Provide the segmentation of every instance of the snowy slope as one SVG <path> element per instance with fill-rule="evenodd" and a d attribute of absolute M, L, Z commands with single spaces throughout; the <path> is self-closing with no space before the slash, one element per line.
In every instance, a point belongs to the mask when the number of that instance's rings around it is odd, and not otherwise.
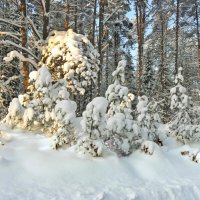
<path fill-rule="evenodd" d="M 157 149 L 152 156 L 144 154 L 138 150 L 130 156 L 126 158 L 119 158 L 111 154 L 104 158 L 91 159 L 81 158 L 74 154 L 72 150 L 62 150 L 56 151 L 51 149 L 50 144 L 50 139 L 38 134 L 24 133 L 18 130 L 12 131 L 1 126 L 0 129 L 9 133 L 10 139 L 6 144 L 0 146 L 0 200 L 80 200 L 135 200 L 196 200 L 200 199 L 200 164 L 195 163 L 180 155 L 180 149 L 176 148 L 169 150 L 167 148 Z"/>

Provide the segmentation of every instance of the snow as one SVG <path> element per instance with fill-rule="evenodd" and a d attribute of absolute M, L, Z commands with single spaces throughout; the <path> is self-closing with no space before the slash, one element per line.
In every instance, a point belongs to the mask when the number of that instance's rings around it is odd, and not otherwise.
<path fill-rule="evenodd" d="M 140 97 L 139 95 L 138 100 L 139 101 L 137 105 L 137 112 L 139 113 L 138 117 L 138 121 L 141 122 L 145 116 L 148 109 L 147 108 L 148 104 L 147 106 L 148 102 L 148 98 L 144 95 Z"/>
<path fill-rule="evenodd" d="M 36 71 L 32 71 L 31 73 L 30 71 L 29 77 L 30 81 L 35 80 L 36 80 L 38 76 L 38 72 Z"/>
<path fill-rule="evenodd" d="M 116 113 L 116 114 L 108 119 L 107 124 L 107 128 L 108 130 L 112 130 L 113 132 L 120 133 L 124 127 L 125 125 L 124 120 L 125 122 L 125 115 L 122 113 Z"/>
<path fill-rule="evenodd" d="M 28 121 L 32 121 L 34 114 L 34 110 L 30 107 L 26 109 L 25 110 L 23 117 L 23 120 L 26 124 Z"/>
<path fill-rule="evenodd" d="M 15 116 L 19 114 L 20 116 L 21 111 L 22 113 L 23 108 L 20 103 L 18 98 L 14 98 L 10 104 L 8 109 L 8 113 L 9 112 L 11 116 Z"/>
<path fill-rule="evenodd" d="M 67 100 L 63 100 L 59 102 L 58 102 L 55 107 L 55 111 L 56 113 L 60 111 L 64 114 L 74 112 L 76 111 L 77 107 L 76 103 L 73 101 Z"/>
<path fill-rule="evenodd" d="M 152 155 L 154 153 L 155 147 L 159 146 L 155 143 L 151 141 L 146 141 L 142 143 L 141 147 L 141 151 L 145 152 L 147 154 Z"/>
<path fill-rule="evenodd" d="M 0 189 L 1 199 L 6 200 L 14 199 L 17 200 L 27 199 L 34 200 L 34 199 L 41 200 L 51 199 L 62 200 L 98 200 L 102 199 L 109 200 L 138 200 L 136 199 L 145 200 L 198 200 L 200 195 L 200 165 L 181 155 L 181 150 L 192 148 L 166 146 L 162 148 L 154 148 L 154 153 L 150 155 L 144 153 L 139 150 L 135 152 L 128 157 L 122 158 L 118 158 L 115 154 L 109 153 L 103 158 L 87 158 L 81 157 L 74 153 L 73 149 L 55 151 L 51 149 L 51 139 L 38 134 L 26 133 L 17 130 L 13 131 L 1 126 L 0 130 L 8 134 L 10 138 L 6 141 L 4 145 L 0 145 Z"/>
<path fill-rule="evenodd" d="M 94 110 L 94 114 L 100 113 L 100 115 L 103 115 L 106 111 L 108 104 L 107 100 L 103 97 L 98 97 L 94 98 L 91 104 L 88 104 L 89 109 L 91 109 L 91 107 L 95 107 L 93 108 Z"/>
<path fill-rule="evenodd" d="M 86 110 L 83 113 L 83 117 L 81 123 L 84 133 L 84 134 L 88 135 L 91 139 L 96 140 L 103 136 L 105 131 L 106 124 L 105 119 L 106 121 L 105 116 L 108 104 L 108 101 L 103 97 L 96 97 L 86 106 Z"/>
<path fill-rule="evenodd" d="M 127 61 L 126 60 L 122 60 L 120 61 L 119 62 L 117 68 L 112 74 L 113 77 L 119 76 L 120 77 L 116 77 L 123 83 L 125 82 L 125 73 L 124 75 L 125 68 L 127 64 Z M 120 83 L 116 80 L 115 81 L 116 83 Z"/>
<path fill-rule="evenodd" d="M 51 75 L 47 68 L 45 67 L 41 67 L 38 71 L 37 76 L 38 76 L 35 83 L 35 87 L 37 88 L 41 88 L 47 86 L 51 83 Z"/>
<path fill-rule="evenodd" d="M 98 60 L 99 55 L 96 49 L 92 45 L 86 36 L 79 34 L 77 34 L 70 29 L 67 31 L 53 31 L 48 38 L 48 45 L 43 48 L 42 53 L 42 61 L 40 62 L 40 66 L 47 66 L 50 70 L 52 74 L 53 79 L 56 80 L 63 78 L 68 82 L 67 86 L 69 91 L 74 94 L 78 93 L 82 95 L 84 94 L 86 89 L 92 84 L 90 83 L 96 83 L 97 79 L 97 73 L 99 70 L 99 58 Z"/>
<path fill-rule="evenodd" d="M 25 57 L 20 53 L 14 50 L 14 51 L 9 52 L 6 57 L 5 56 L 3 60 L 7 62 L 11 62 L 14 58 L 18 58 L 19 60 L 23 62 L 24 61 L 31 63 L 36 69 L 37 67 L 37 63 L 32 59 L 27 58 Z"/>

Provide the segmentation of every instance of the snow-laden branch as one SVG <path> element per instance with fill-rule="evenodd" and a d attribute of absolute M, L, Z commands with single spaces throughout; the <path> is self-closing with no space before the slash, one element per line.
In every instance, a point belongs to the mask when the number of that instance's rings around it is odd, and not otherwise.
<path fill-rule="evenodd" d="M 42 39 L 41 35 L 40 34 L 35 26 L 33 22 L 30 18 L 27 18 L 27 20 L 31 26 L 34 33 L 37 37 L 38 39 Z"/>
<path fill-rule="evenodd" d="M 6 57 L 5 56 L 3 60 L 7 62 L 9 62 L 13 60 L 14 58 L 18 58 L 20 61 L 24 62 L 28 62 L 34 66 L 34 68 L 38 69 L 37 68 L 37 63 L 31 59 L 29 58 L 24 57 L 23 55 L 16 51 L 12 51 L 8 53 Z"/>
<path fill-rule="evenodd" d="M 123 5 L 119 6 L 110 14 L 110 16 L 106 19 L 105 20 L 103 23 L 105 26 L 106 22 L 114 15 L 112 14 L 115 14 L 122 6 Z"/>
<path fill-rule="evenodd" d="M 9 32 L 0 32 L 0 35 L 4 35 L 9 36 L 19 41 L 21 41 L 19 37 L 16 37 L 21 35 Z"/>
<path fill-rule="evenodd" d="M 46 7 L 44 0 L 40 0 L 42 7 L 44 17 L 45 16 L 47 16 Z"/>
<path fill-rule="evenodd" d="M 109 47 L 109 43 L 108 43 L 102 48 L 102 52 L 103 52 Z"/>
<path fill-rule="evenodd" d="M 8 20 L 6 20 L 2 18 L 0 18 L 0 21 L 5 23 L 10 24 L 17 27 L 21 28 L 22 26 L 12 21 L 12 22 Z"/>
<path fill-rule="evenodd" d="M 20 77 L 16 76 L 11 76 L 13 77 L 9 77 L 8 80 L 3 83 L 4 86 L 9 84 L 12 80 L 16 80 Z"/>
<path fill-rule="evenodd" d="M 11 41 L 7 40 L 2 40 L 1 42 L 0 40 L 0 44 L 9 44 L 23 50 L 30 55 L 37 61 L 38 61 L 38 58 L 30 51 L 28 49 L 21 46 Z"/>

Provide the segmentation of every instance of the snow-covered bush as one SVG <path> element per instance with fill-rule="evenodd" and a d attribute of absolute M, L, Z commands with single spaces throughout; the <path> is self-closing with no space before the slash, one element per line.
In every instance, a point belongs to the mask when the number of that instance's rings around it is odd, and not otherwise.
<path fill-rule="evenodd" d="M 66 88 L 66 80 L 59 80 L 53 84 L 50 72 L 46 67 L 41 67 L 38 71 L 34 71 L 30 73 L 28 92 L 23 95 L 20 95 L 11 102 L 9 107 L 9 111 L 4 121 L 4 122 L 13 127 L 14 126 L 31 130 L 40 130 L 45 133 L 51 135 L 55 135 L 53 141 L 53 145 L 56 149 L 64 144 L 64 143 L 69 144 L 73 143 L 75 141 L 74 130 L 74 124 L 76 107 L 76 103 L 69 99 L 69 94 Z"/>
<path fill-rule="evenodd" d="M 71 145 L 75 143 L 76 141 L 75 135 L 74 132 L 75 132 L 74 127 L 74 121 L 76 117 L 75 113 L 77 106 L 75 102 L 73 101 L 67 100 L 63 100 L 59 102 L 58 102 L 55 107 L 55 113 L 54 124 L 53 126 L 56 131 L 57 129 L 55 136 L 53 136 L 53 148 L 57 149 L 65 144 L 67 145 Z"/>
<path fill-rule="evenodd" d="M 97 157 L 102 156 L 102 142 L 104 137 L 105 139 L 106 120 L 105 115 L 107 108 L 108 104 L 107 100 L 103 97 L 96 97 L 87 105 L 86 109 L 83 113 L 83 118 L 81 122 L 83 129 L 83 133 L 84 137 L 79 139 L 77 146 L 77 150 L 82 153 L 85 154 L 92 155 L 90 156 Z"/>
<path fill-rule="evenodd" d="M 0 131 L 0 145 L 4 145 L 9 141 L 12 139 L 11 135 L 3 131 Z"/>
<path fill-rule="evenodd" d="M 164 131 L 160 132 L 159 131 L 159 127 L 161 124 L 160 115 L 159 117 L 158 110 L 158 106 L 156 101 L 150 101 L 152 102 L 148 103 L 148 98 L 144 95 L 138 97 L 137 111 L 138 113 L 138 123 L 140 130 L 142 138 L 145 142 L 145 140 L 149 140 L 154 142 L 160 145 L 162 145 L 164 140 L 166 136 Z"/>
<path fill-rule="evenodd" d="M 86 136 L 81 138 L 80 138 L 77 143 L 76 147 L 76 151 L 80 154 L 90 157 L 92 156 L 93 157 L 102 157 L 103 155 L 103 143 L 99 140 L 94 140 L 90 138 L 88 137 L 90 136 Z"/>
<path fill-rule="evenodd" d="M 24 109 L 22 105 L 21 105 L 19 100 L 18 98 L 14 98 L 11 102 L 8 109 L 8 114 L 6 116 L 5 120 L 4 120 L 9 126 L 14 127 L 15 125 L 19 125 L 23 119 Z"/>
<path fill-rule="evenodd" d="M 96 97 L 87 105 L 86 109 L 83 113 L 83 119 L 81 123 L 82 123 L 83 130 L 90 138 L 94 139 L 98 139 L 103 137 L 105 130 L 106 126 L 106 122 L 105 115 L 107 108 L 108 104 L 107 100 L 103 97 Z"/>
<path fill-rule="evenodd" d="M 200 163 L 200 150 L 197 148 L 192 148 L 187 145 L 186 145 L 182 147 L 181 152 L 180 152 L 182 156 L 188 157 L 191 161 L 198 163 Z"/>
<path fill-rule="evenodd" d="M 190 109 L 191 109 L 188 95 L 186 93 L 186 88 L 182 86 L 183 83 L 182 68 L 179 68 L 178 74 L 176 75 L 175 80 L 175 87 L 171 88 L 170 92 L 171 94 L 171 104 L 170 108 L 172 109 L 174 114 L 172 117 L 172 119 L 169 124 L 170 131 L 173 136 L 176 136 L 177 140 L 178 140 L 184 143 L 195 140 L 199 140 L 200 132 L 198 132 L 198 127 L 192 126 L 192 119 L 190 113 L 191 113 Z"/>
<path fill-rule="evenodd" d="M 131 114 L 132 110 L 131 107 L 131 103 L 134 99 L 134 95 L 128 91 L 127 87 L 122 86 L 125 81 L 125 75 L 126 60 L 120 61 L 116 70 L 112 74 L 114 81 L 114 83 L 109 86 L 106 92 L 106 97 L 109 103 L 107 114 L 107 137 L 105 142 L 109 149 L 113 150 L 119 155 L 127 155 L 131 153 L 133 149 L 137 147 L 138 133 L 134 131 L 133 126 L 133 119 Z"/>
<path fill-rule="evenodd" d="M 90 42 L 87 37 L 80 34 L 77 34 L 70 29 L 66 32 L 62 31 L 54 31 L 48 39 L 48 45 L 43 49 L 42 54 L 42 60 L 40 64 L 47 66 L 50 70 L 52 74 L 53 79 L 56 80 L 64 78 L 68 82 L 67 87 L 70 92 L 74 94 L 78 93 L 82 95 L 84 94 L 86 89 L 94 82 L 96 82 L 97 78 L 97 73 L 99 69 L 98 65 L 99 61 L 98 59 L 99 55 Z"/>
<path fill-rule="evenodd" d="M 36 73 L 35 71 L 30 73 L 30 85 L 28 89 L 29 90 L 26 94 L 18 96 L 21 103 L 25 108 L 25 110 L 23 120 L 24 124 L 24 128 L 29 127 L 27 128 L 32 129 L 34 125 L 42 127 L 44 131 L 47 127 L 49 127 L 50 123 L 48 123 L 50 118 L 50 113 L 52 110 L 53 105 L 53 101 L 51 97 L 52 85 L 51 75 L 47 68 L 45 67 L 41 67 Z"/>
<path fill-rule="evenodd" d="M 151 141 L 144 141 L 141 145 L 141 151 L 145 153 L 146 154 L 153 155 L 153 154 L 155 150 L 156 147 L 157 149 L 158 145 L 157 144 Z"/>

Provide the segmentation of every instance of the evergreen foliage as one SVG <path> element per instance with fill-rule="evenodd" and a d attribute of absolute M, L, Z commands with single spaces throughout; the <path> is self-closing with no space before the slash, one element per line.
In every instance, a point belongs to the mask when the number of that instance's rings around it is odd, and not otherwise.
<path fill-rule="evenodd" d="M 134 99 L 134 95 L 128 92 L 128 88 L 122 85 L 125 81 L 125 74 L 126 61 L 122 59 L 118 64 L 117 68 L 112 74 L 114 81 L 114 83 L 109 86 L 106 92 L 106 97 L 109 103 L 107 114 L 107 133 L 108 131 L 106 143 L 109 148 L 114 151 L 119 155 L 127 155 L 132 152 L 134 148 L 137 148 L 138 133 L 134 129 L 134 124 L 132 116 L 131 103 Z"/>

